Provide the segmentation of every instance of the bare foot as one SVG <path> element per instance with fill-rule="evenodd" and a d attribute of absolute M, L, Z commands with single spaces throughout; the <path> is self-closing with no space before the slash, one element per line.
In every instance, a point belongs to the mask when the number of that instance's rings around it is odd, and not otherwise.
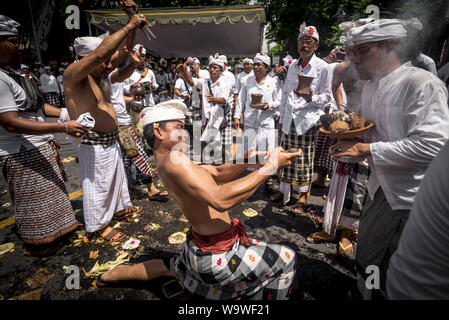
<path fill-rule="evenodd" d="M 123 264 L 117 266 L 101 275 L 101 280 L 107 282 L 117 282 L 121 280 L 126 280 L 128 277 L 129 270 L 133 267 L 130 265 Z"/>

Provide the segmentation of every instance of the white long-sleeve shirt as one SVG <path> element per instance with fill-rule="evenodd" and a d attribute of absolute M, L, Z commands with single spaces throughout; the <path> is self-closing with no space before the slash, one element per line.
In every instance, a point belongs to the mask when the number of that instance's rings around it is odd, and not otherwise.
<path fill-rule="evenodd" d="M 447 90 L 439 79 L 427 71 L 415 67 L 409 62 L 404 64 L 383 78 L 367 81 L 362 92 L 360 111 L 363 117 L 374 122 L 375 126 L 367 131 L 361 138 L 370 145 L 371 157 L 369 157 L 371 172 L 368 182 L 368 191 L 372 199 L 380 185 L 392 210 L 407 210 L 411 209 L 420 183 L 430 162 L 438 153 L 449 137 L 449 115 Z"/>
<path fill-rule="evenodd" d="M 203 105 L 202 114 L 202 121 L 204 126 L 206 119 L 210 120 L 208 121 L 208 127 L 212 127 L 218 129 L 224 117 L 224 113 L 222 105 L 216 104 L 212 104 L 207 101 L 206 96 L 210 94 L 209 86 L 208 86 L 207 82 L 209 82 L 212 91 L 212 95 L 217 98 L 225 98 L 227 102 L 231 94 L 231 88 L 228 82 L 221 76 L 214 84 L 210 78 L 192 78 L 194 82 L 193 89 L 199 88 L 201 91 L 202 107 Z"/>
<path fill-rule="evenodd" d="M 255 76 L 249 76 L 243 85 L 240 91 L 234 116 L 234 118 L 239 119 L 243 111 L 244 113 L 244 127 L 261 128 L 268 128 L 272 129 L 275 128 L 275 122 L 274 120 L 276 113 L 279 109 L 281 94 L 281 92 L 278 88 L 276 80 L 271 77 L 267 76 L 261 84 L 258 84 Z M 251 101 L 251 94 L 263 94 L 262 102 L 268 103 L 269 107 L 268 109 L 264 111 L 256 109 L 250 107 Z"/>
<path fill-rule="evenodd" d="M 234 94 L 239 94 L 242 85 L 247 78 L 254 75 L 253 70 L 251 70 L 249 74 L 244 71 L 238 74 L 236 78 L 235 85 Z"/>
<path fill-rule="evenodd" d="M 294 121 L 297 134 L 302 135 L 314 126 L 324 112 L 324 108 L 331 100 L 332 93 L 328 78 L 328 64 L 314 55 L 308 63 L 303 69 L 300 64 L 300 59 L 290 65 L 282 91 L 282 96 L 280 108 L 280 124 L 282 124 L 282 130 L 286 135 L 289 132 L 292 120 Z M 314 77 L 311 87 L 313 93 L 311 102 L 307 102 L 303 97 L 299 97 L 292 91 L 298 86 L 298 72 L 303 75 Z"/>
<path fill-rule="evenodd" d="M 124 84 L 124 91 L 129 94 L 130 92 L 131 85 L 137 83 L 141 77 L 141 74 L 145 71 L 143 70 L 145 69 L 141 70 L 136 69 L 130 77 L 123 82 Z M 159 86 L 156 81 L 155 75 L 151 69 L 150 70 L 149 68 L 147 73 L 140 82 L 142 84 L 146 82 L 151 83 L 156 91 Z M 150 89 L 150 92 L 146 94 L 144 101 L 145 106 L 154 106 L 154 99 L 152 91 Z"/>
<path fill-rule="evenodd" d="M 165 72 L 162 74 L 159 73 L 155 75 L 156 80 L 159 86 L 160 85 L 165 85 L 169 83 L 168 75 Z"/>
<path fill-rule="evenodd" d="M 42 74 L 40 77 L 41 89 L 43 93 L 55 92 L 59 92 L 59 89 L 57 80 L 55 76 L 53 75 Z"/>

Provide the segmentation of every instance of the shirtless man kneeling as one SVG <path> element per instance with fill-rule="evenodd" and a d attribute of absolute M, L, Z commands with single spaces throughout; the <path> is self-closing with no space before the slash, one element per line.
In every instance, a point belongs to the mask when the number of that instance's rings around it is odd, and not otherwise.
<path fill-rule="evenodd" d="M 165 186 L 192 226 L 187 235 L 187 240 L 181 253 L 171 265 L 170 271 L 177 275 L 189 292 L 207 299 L 222 300 L 239 298 L 265 300 L 275 299 L 280 300 L 289 298 L 295 274 L 295 252 L 285 246 L 265 243 L 257 240 L 247 238 L 244 225 L 237 219 L 230 220 L 228 209 L 249 198 L 267 178 L 277 170 L 290 164 L 292 159 L 302 155 L 302 150 L 292 153 L 283 152 L 281 148 L 275 149 L 265 165 L 235 164 L 226 164 L 218 166 L 194 164 L 182 151 L 182 144 L 181 140 L 185 138 L 184 119 L 187 109 L 181 100 L 169 100 L 153 107 L 144 109 L 142 123 L 146 140 L 154 150 L 158 172 Z M 153 259 L 132 266 L 121 265 L 97 277 L 97 286 L 105 286 L 124 280 L 151 280 L 161 276 L 173 276 L 162 260 Z M 232 181 L 249 167 L 261 167 L 245 177 Z M 230 181 L 224 185 L 216 183 Z"/>
<path fill-rule="evenodd" d="M 68 66 L 63 77 L 67 109 L 71 120 L 75 120 L 81 115 L 89 112 L 95 120 L 95 127 L 81 138 L 78 148 L 78 153 L 83 193 L 83 207 L 84 219 L 87 232 L 95 232 L 103 238 L 111 242 L 122 240 L 126 235 L 108 226 L 113 218 L 121 219 L 131 214 L 140 212 L 143 208 L 132 206 L 130 198 L 120 148 L 117 141 L 118 133 L 118 122 L 111 100 L 111 94 L 108 77 L 113 68 L 126 58 L 124 46 L 131 47 L 134 43 L 136 29 L 146 21 L 143 15 L 129 15 L 129 23 L 107 38 L 85 37 L 75 39 L 74 49 L 80 60 Z M 136 5 L 130 0 L 126 0 L 125 5 Z"/>

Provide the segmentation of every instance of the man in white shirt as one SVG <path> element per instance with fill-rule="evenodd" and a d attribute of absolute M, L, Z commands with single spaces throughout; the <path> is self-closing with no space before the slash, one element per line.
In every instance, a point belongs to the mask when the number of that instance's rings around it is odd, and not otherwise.
<path fill-rule="evenodd" d="M 53 74 L 50 67 L 46 66 L 44 67 L 45 73 L 40 76 L 41 89 L 47 103 L 51 105 L 58 106 L 60 106 L 60 102 L 59 98 L 60 96 L 58 84 L 56 77 Z"/>
<path fill-rule="evenodd" d="M 64 106 L 65 104 L 64 88 L 63 85 L 63 74 L 65 70 L 64 68 L 60 67 L 59 70 L 59 74 L 56 79 L 57 79 L 60 95 L 61 102 L 61 106 Z"/>
<path fill-rule="evenodd" d="M 235 75 L 234 75 L 236 82 L 237 80 L 237 78 L 239 74 L 243 72 L 244 69 L 243 64 L 238 64 L 236 65 L 235 66 Z"/>
<path fill-rule="evenodd" d="M 449 199 L 448 195 L 449 185 L 449 141 L 445 146 L 429 166 L 415 199 L 411 213 L 400 239 L 398 248 L 391 258 L 387 273 L 387 293 L 389 299 L 398 299 L 402 300 L 413 299 L 425 300 L 432 299 L 449 300 L 449 241 L 449 233 L 447 232 L 449 224 Z"/>
<path fill-rule="evenodd" d="M 286 150 L 293 148 L 300 148 L 303 152 L 303 157 L 299 157 L 289 166 L 279 171 L 279 176 L 281 180 L 280 190 L 283 195 L 283 201 L 285 205 L 290 199 L 292 188 L 300 193 L 299 201 L 292 208 L 293 213 L 300 214 L 306 211 L 307 194 L 310 190 L 312 182 L 315 140 L 319 117 L 324 114 L 324 108 L 331 100 L 331 89 L 329 84 L 327 63 L 315 56 L 315 52 L 319 45 L 319 34 L 314 26 L 306 26 L 304 22 L 300 28 L 298 39 L 298 50 L 301 58 L 290 65 L 282 91 L 282 96 L 280 108 L 279 131 L 281 138 L 281 146 Z M 301 94 L 297 91 L 298 81 L 298 73 L 305 76 L 313 77 L 310 94 Z M 278 193 L 269 197 L 273 201 L 281 201 L 282 195 Z"/>
<path fill-rule="evenodd" d="M 204 161 L 208 162 L 223 163 L 225 159 L 229 159 L 232 154 L 232 116 L 228 102 L 231 96 L 231 87 L 229 83 L 222 75 L 224 68 L 223 60 L 218 58 L 210 57 L 209 62 L 209 72 L 210 78 L 192 78 L 187 72 L 186 64 L 178 65 L 179 77 L 185 79 L 187 83 L 195 89 L 200 87 L 203 110 L 202 108 L 202 122 L 204 129 L 200 140 L 209 145 L 204 155 Z M 213 156 L 209 158 L 212 150 Z"/>
<path fill-rule="evenodd" d="M 254 64 L 253 60 L 249 58 L 245 58 L 243 61 L 243 72 L 240 73 L 236 76 L 234 94 L 234 103 L 233 107 L 235 108 L 237 104 L 237 101 L 240 90 L 245 80 L 250 76 L 254 75 L 253 71 L 253 64 Z"/>
<path fill-rule="evenodd" d="M 153 94 L 153 92 L 157 90 L 159 86 L 156 80 L 155 75 L 152 70 L 142 64 L 134 71 L 134 72 L 129 79 L 124 81 L 124 90 L 126 95 L 131 95 L 131 89 L 136 86 L 144 86 L 147 93 L 145 97 L 144 103 L 146 107 L 155 105 Z M 140 46 L 140 44 L 136 44 L 133 50 L 136 51 Z M 141 53 L 145 56 L 147 51 L 143 48 Z"/>
<path fill-rule="evenodd" d="M 243 84 L 238 97 L 238 103 L 233 118 L 235 128 L 238 128 L 240 124 L 240 117 L 244 112 L 243 141 L 243 152 L 251 148 L 257 151 L 265 151 L 272 152 L 277 146 L 277 138 L 275 126 L 275 118 L 279 109 L 281 93 L 277 85 L 276 80 L 267 75 L 271 61 L 270 57 L 262 53 L 258 53 L 254 58 L 254 75 L 248 77 Z M 252 94 L 257 94 L 262 95 L 261 103 L 265 106 L 255 108 L 252 104 Z"/>
<path fill-rule="evenodd" d="M 168 75 L 163 69 L 159 68 L 158 72 L 155 76 L 157 84 L 159 85 L 160 89 L 166 89 L 169 82 Z"/>
<path fill-rule="evenodd" d="M 373 121 L 375 125 L 362 136 L 363 142 L 353 139 L 340 140 L 337 144 L 336 150 L 331 152 L 337 159 L 342 156 L 368 156 L 371 172 L 368 182 L 368 196 L 361 215 L 359 226 L 359 236 L 356 261 L 360 289 L 365 298 L 369 298 L 374 291 L 366 289 L 365 281 L 372 271 L 367 267 L 374 266 L 380 269 L 380 291 L 385 292 L 386 272 L 390 257 L 396 250 L 401 233 L 406 223 L 417 192 L 429 164 L 442 148 L 449 137 L 449 111 L 447 105 L 447 91 L 442 82 L 431 73 L 415 67 L 407 60 L 406 31 L 403 21 L 395 19 L 381 19 L 349 31 L 346 51 L 361 80 L 367 80 L 363 88 L 360 107 L 362 116 L 366 119 Z"/>

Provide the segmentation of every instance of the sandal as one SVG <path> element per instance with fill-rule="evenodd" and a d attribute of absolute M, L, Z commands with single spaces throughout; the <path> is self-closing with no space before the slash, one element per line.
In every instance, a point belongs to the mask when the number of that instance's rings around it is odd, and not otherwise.
<path fill-rule="evenodd" d="M 151 201 L 167 202 L 169 200 L 168 195 L 169 194 L 163 195 L 160 194 L 164 191 L 159 191 L 159 192 L 152 196 L 148 195 L 148 199 Z"/>
<path fill-rule="evenodd" d="M 308 243 L 313 244 L 318 244 L 324 242 L 330 242 L 335 241 L 335 238 L 324 237 L 320 235 L 323 231 L 321 232 L 316 232 L 311 234 L 306 240 Z"/>
<path fill-rule="evenodd" d="M 116 229 L 112 228 L 112 229 L 109 233 L 104 236 L 102 236 L 99 232 L 95 232 L 96 235 L 101 238 L 111 243 L 120 241 L 127 237 L 126 235 Z"/>
<path fill-rule="evenodd" d="M 341 241 L 339 241 L 338 245 L 339 243 L 338 253 L 340 256 L 348 258 L 348 257 L 352 257 L 353 253 L 353 250 L 351 253 L 347 253 L 345 252 L 349 249 L 353 249 L 353 245 L 351 242 L 348 246 L 344 247 Z"/>
<path fill-rule="evenodd" d="M 131 206 L 114 214 L 114 219 L 117 220 L 122 220 L 125 218 L 134 214 L 137 214 L 141 212 L 143 208 L 142 206 Z"/>
<path fill-rule="evenodd" d="M 307 212 L 307 205 L 303 203 L 295 203 L 297 204 L 293 205 L 292 209 L 290 210 L 293 214 L 300 215 L 306 212 Z"/>

